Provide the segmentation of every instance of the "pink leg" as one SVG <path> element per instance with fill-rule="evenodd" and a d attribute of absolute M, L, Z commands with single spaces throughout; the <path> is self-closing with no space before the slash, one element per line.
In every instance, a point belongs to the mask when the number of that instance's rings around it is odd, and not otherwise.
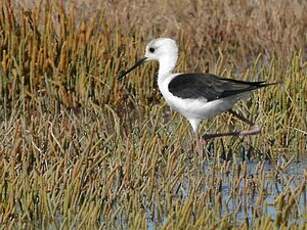
<path fill-rule="evenodd" d="M 226 136 L 242 136 L 242 137 L 246 136 L 259 134 L 261 132 L 261 128 L 256 125 L 252 122 L 248 120 L 248 119 L 237 113 L 231 110 L 227 112 L 229 112 L 233 115 L 235 116 L 242 121 L 252 126 L 251 129 L 247 130 L 230 132 L 224 133 L 206 134 L 205 134 L 201 137 L 206 140 Z"/>
<path fill-rule="evenodd" d="M 254 122 L 251 121 L 241 115 L 236 112 L 232 110 L 227 111 L 242 121 L 250 125 L 250 126 L 254 126 L 255 125 Z"/>
<path fill-rule="evenodd" d="M 206 139 L 202 138 L 204 137 L 198 137 L 200 136 L 196 135 L 196 145 L 195 149 L 198 154 L 201 155 L 203 154 L 203 150 L 205 145 L 206 145 L 207 142 Z"/>
<path fill-rule="evenodd" d="M 257 126 L 256 125 L 249 130 L 237 131 L 224 133 L 206 134 L 205 134 L 201 137 L 206 140 L 207 140 L 220 137 L 227 136 L 242 136 L 242 137 L 246 136 L 259 134 L 261 131 L 261 129 Z"/>

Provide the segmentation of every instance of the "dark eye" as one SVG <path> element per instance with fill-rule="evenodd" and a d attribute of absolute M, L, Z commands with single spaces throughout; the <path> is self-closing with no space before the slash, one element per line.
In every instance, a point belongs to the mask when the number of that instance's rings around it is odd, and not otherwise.
<path fill-rule="evenodd" d="M 150 47 L 149 50 L 151 53 L 154 53 L 155 49 L 156 48 Z"/>

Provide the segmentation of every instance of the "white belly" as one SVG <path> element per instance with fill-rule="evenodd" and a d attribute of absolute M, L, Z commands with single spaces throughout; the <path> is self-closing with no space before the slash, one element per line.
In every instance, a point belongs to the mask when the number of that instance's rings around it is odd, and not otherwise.
<path fill-rule="evenodd" d="M 163 95 L 167 103 L 169 104 L 171 108 L 185 116 L 186 118 L 201 119 L 199 120 L 210 118 L 218 114 L 226 111 L 229 110 L 238 99 L 227 101 L 223 99 L 216 100 L 208 102 L 204 99 L 184 99 L 171 95 L 165 94 L 167 95 Z"/>

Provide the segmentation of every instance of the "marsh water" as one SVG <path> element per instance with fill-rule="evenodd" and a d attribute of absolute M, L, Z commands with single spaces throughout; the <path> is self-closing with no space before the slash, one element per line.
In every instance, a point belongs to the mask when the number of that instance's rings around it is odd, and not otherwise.
<path fill-rule="evenodd" d="M 279 158 L 274 165 L 270 160 L 261 161 L 257 160 L 239 161 L 235 163 L 242 171 L 246 170 L 245 176 L 239 175 L 240 173 L 229 170 L 219 175 L 215 175 L 213 162 L 207 162 L 203 164 L 203 173 L 208 177 L 212 176 L 219 178 L 218 189 L 221 197 L 220 214 L 221 219 L 228 216 L 232 216 L 231 220 L 233 224 L 238 226 L 243 223 L 252 224 L 255 217 L 264 216 L 268 217 L 275 221 L 279 214 L 284 216 L 281 218 L 287 218 L 289 225 L 296 224 L 303 225 L 307 223 L 306 217 L 307 211 L 307 203 L 306 179 L 307 159 L 293 160 L 288 165 L 284 158 Z M 158 221 L 151 212 L 147 209 L 147 223 L 148 229 L 155 229 L 157 225 L 162 225 L 168 221 L 166 216 L 162 221 Z M 185 183 L 180 188 L 181 197 L 188 199 L 190 189 L 188 178 Z M 290 207 L 287 201 L 291 200 L 291 196 L 295 199 L 291 214 L 287 215 L 283 212 Z M 203 186 L 203 192 L 206 193 L 212 188 L 205 183 Z M 211 208 L 215 209 L 216 202 L 212 201 Z"/>
<path fill-rule="evenodd" d="M 276 167 L 268 161 L 263 161 L 265 177 L 264 184 L 264 190 L 266 194 L 263 197 L 263 206 L 257 208 L 257 200 L 259 197 L 259 192 L 256 188 L 254 192 L 244 194 L 243 191 L 241 196 L 233 198 L 231 194 L 231 184 L 226 175 L 223 181 L 223 185 L 221 190 L 224 204 L 222 212 L 225 215 L 229 213 L 238 210 L 236 217 L 239 222 L 248 219 L 250 223 L 253 216 L 253 212 L 258 208 L 262 209 L 262 214 L 270 217 L 275 220 L 279 211 L 275 206 L 276 199 L 280 194 L 289 191 L 290 193 L 297 189 L 302 184 L 305 179 L 304 176 L 304 172 L 307 168 L 307 161 L 305 158 L 303 161 L 293 162 L 285 169 L 277 174 L 275 174 Z M 306 190 L 298 196 L 296 201 L 297 211 L 298 211 L 297 216 L 293 217 L 293 222 L 304 222 L 304 213 L 306 216 L 306 197 L 307 195 Z M 248 177 L 251 182 L 248 186 L 257 186 L 256 182 L 253 179 L 257 173 L 256 169 L 260 162 L 253 161 L 247 162 Z M 244 182 L 240 181 L 240 189 L 244 190 Z M 241 207 L 239 207 L 241 201 L 242 203 Z"/>

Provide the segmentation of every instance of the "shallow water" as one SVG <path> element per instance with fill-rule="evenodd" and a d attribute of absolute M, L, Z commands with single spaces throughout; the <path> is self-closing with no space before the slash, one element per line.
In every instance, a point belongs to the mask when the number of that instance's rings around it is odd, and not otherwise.
<path fill-rule="evenodd" d="M 245 194 L 242 198 L 245 203 L 246 201 L 246 208 L 240 208 L 240 210 L 237 214 L 237 219 L 239 222 L 243 221 L 247 218 L 250 223 L 253 216 L 253 210 L 256 208 L 262 208 L 263 213 L 275 220 L 277 215 L 278 210 L 275 209 L 274 203 L 277 196 L 289 189 L 293 191 L 304 181 L 304 172 L 307 168 L 307 161 L 306 159 L 303 161 L 292 163 L 287 168 L 280 172 L 277 178 L 270 177 L 270 174 L 274 174 L 275 166 L 268 161 L 264 161 L 264 170 L 266 175 L 265 186 L 267 193 L 264 199 L 264 207 L 257 207 L 256 204 L 257 199 L 259 196 L 258 192 L 255 192 L 255 194 Z M 236 199 L 232 199 L 230 192 L 230 187 L 226 180 L 223 184 L 222 190 L 224 201 L 230 199 L 228 208 L 228 212 L 224 208 L 222 212 L 226 214 L 237 209 L 238 207 L 238 203 Z M 298 212 L 302 214 L 298 219 L 293 219 L 293 223 L 303 223 L 303 215 L 306 211 L 306 190 L 304 195 L 302 193 L 297 201 L 297 206 Z M 256 173 L 256 169 L 259 162 L 253 161 L 249 161 L 247 164 L 248 171 L 248 175 L 251 179 Z M 240 183 L 240 188 L 243 189 L 243 180 Z"/>
<path fill-rule="evenodd" d="M 292 162 L 287 168 L 279 169 L 284 162 L 282 160 L 278 161 L 277 165 L 274 165 L 268 161 L 260 161 L 252 160 L 245 162 L 239 162 L 236 164 L 246 164 L 247 168 L 247 180 L 255 181 L 248 186 L 253 186 L 253 183 L 257 183 L 256 177 L 259 172 L 259 165 L 263 164 L 264 186 L 264 194 L 262 194 L 262 200 L 261 205 L 257 204 L 257 199 L 259 203 L 260 195 L 257 185 L 255 185 L 255 189 L 248 189 L 247 193 L 246 182 L 242 177 L 238 189 L 234 195 L 233 186 L 234 180 L 236 176 L 230 172 L 222 175 L 221 180 L 220 189 L 222 200 L 221 217 L 224 217 L 228 215 L 235 215 L 235 226 L 247 221 L 251 224 L 253 219 L 257 216 L 256 212 L 269 217 L 273 220 L 276 220 L 279 210 L 277 210 L 277 198 L 283 193 L 293 193 L 300 186 L 304 183 L 304 172 L 306 172 L 307 166 L 307 159 L 304 160 L 296 162 Z M 307 223 L 304 217 L 307 214 L 306 201 L 307 194 L 306 189 L 298 195 L 296 202 L 296 211 L 289 213 L 288 220 L 289 225 L 293 224 L 297 224 L 301 225 Z M 163 218 L 162 222 L 152 217 L 156 215 L 147 210 L 147 225 L 148 229 L 155 229 L 157 225 L 161 226 L 167 222 L 167 217 Z M 181 191 L 180 191 L 182 199 L 186 199 L 189 195 L 189 181 L 187 180 L 185 184 L 181 186 Z M 212 172 L 212 165 L 209 163 L 204 163 L 204 173 L 209 174 Z M 210 189 L 205 183 L 203 190 L 205 193 Z M 212 202 L 212 208 L 214 208 L 214 204 Z M 277 169 L 279 173 L 275 173 Z"/>

